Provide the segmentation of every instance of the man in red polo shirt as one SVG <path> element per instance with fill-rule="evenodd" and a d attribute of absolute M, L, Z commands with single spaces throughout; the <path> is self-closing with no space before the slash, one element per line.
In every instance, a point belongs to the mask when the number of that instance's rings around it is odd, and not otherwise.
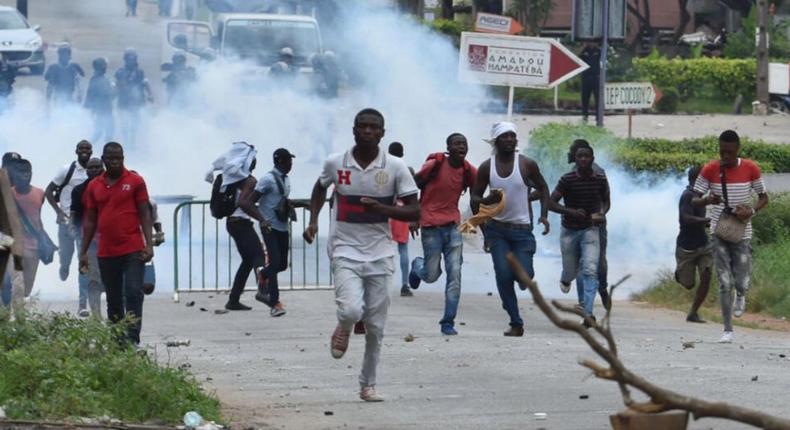
<path fill-rule="evenodd" d="M 128 329 L 128 338 L 135 345 L 139 345 L 144 294 L 142 289 L 144 264 L 153 258 L 152 237 L 152 222 L 146 185 L 142 177 L 125 169 L 123 147 L 118 142 L 109 142 L 104 146 L 102 158 L 106 168 L 106 172 L 90 182 L 84 196 L 86 209 L 82 244 L 80 252 L 80 269 L 82 273 L 88 269 L 88 246 L 98 230 L 98 258 L 100 274 L 106 289 L 108 319 L 114 323 L 123 319 L 129 313 L 137 319 Z"/>

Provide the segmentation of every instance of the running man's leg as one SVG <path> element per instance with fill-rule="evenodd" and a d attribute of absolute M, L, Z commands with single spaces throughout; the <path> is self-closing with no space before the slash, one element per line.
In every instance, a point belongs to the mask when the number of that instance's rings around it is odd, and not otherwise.
<path fill-rule="evenodd" d="M 133 253 L 122 257 L 123 273 L 123 283 L 125 306 L 125 311 L 127 315 L 132 315 L 137 320 L 128 327 L 128 337 L 135 345 L 139 345 L 140 341 L 140 334 L 142 325 L 144 293 L 143 292 L 143 277 L 145 264 L 141 258 L 140 253 Z"/>
<path fill-rule="evenodd" d="M 416 257 L 412 264 L 412 270 L 421 280 L 427 283 L 433 283 L 442 275 L 441 264 L 441 260 L 443 245 L 443 240 L 442 233 L 440 228 L 421 228 L 421 239 L 423 250 L 423 257 Z"/>
<path fill-rule="evenodd" d="M 717 237 L 713 237 L 713 255 L 719 283 L 721 308 L 724 330 L 729 332 L 733 331 L 732 320 L 733 290 L 735 281 L 732 271 L 732 258 L 729 244 Z"/>
<path fill-rule="evenodd" d="M 598 273 L 600 249 L 600 234 L 597 227 L 591 227 L 581 231 L 580 244 L 580 271 L 579 276 L 583 281 L 583 305 L 586 315 L 593 315 L 593 310 L 595 298 L 598 290 Z"/>
<path fill-rule="evenodd" d="M 486 230 L 490 247 L 495 273 L 496 283 L 501 300 L 503 309 L 507 312 L 510 318 L 510 326 L 519 328 L 523 327 L 523 321 L 520 317 L 515 289 L 515 277 L 506 259 L 507 252 L 516 251 L 511 248 L 511 244 L 508 239 L 508 235 L 512 234 L 514 230 L 508 229 L 498 226 L 494 223 L 489 223 Z M 526 270 L 532 271 L 532 265 L 529 263 L 529 268 L 525 267 Z"/>
<path fill-rule="evenodd" d="M 363 279 L 364 291 L 364 311 L 363 318 L 366 328 L 366 343 L 362 369 L 359 379 L 360 387 L 362 388 L 376 385 L 377 368 L 390 299 L 388 288 L 391 282 L 391 278 L 394 271 L 394 258 L 388 257 L 373 262 L 365 263 Z"/>
<path fill-rule="evenodd" d="M 363 280 L 361 276 L 360 267 L 363 263 L 340 257 L 333 259 L 331 263 L 333 279 L 335 286 L 335 299 L 337 307 L 337 315 L 338 323 L 344 331 L 349 332 L 357 321 L 362 320 L 365 305 Z"/>
<path fill-rule="evenodd" d="M 400 264 L 401 278 L 401 286 L 408 286 L 409 267 L 410 261 L 409 262 L 408 242 L 406 243 L 398 243 L 398 251 Z"/>
<path fill-rule="evenodd" d="M 463 258 L 463 239 L 461 233 L 457 231 L 456 226 L 454 225 L 443 228 L 443 250 L 444 262 L 447 275 L 445 294 L 445 309 L 444 314 L 440 323 L 442 327 L 454 327 L 454 323 L 460 299 L 461 287 L 461 277 Z"/>

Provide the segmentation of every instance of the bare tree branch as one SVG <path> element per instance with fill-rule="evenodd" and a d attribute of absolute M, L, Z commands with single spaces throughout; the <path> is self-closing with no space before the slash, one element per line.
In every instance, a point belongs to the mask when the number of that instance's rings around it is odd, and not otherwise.
<path fill-rule="evenodd" d="M 768 430 L 790 430 L 790 420 L 774 416 L 748 408 L 722 402 L 710 402 L 685 395 L 659 387 L 628 370 L 616 355 L 616 348 L 611 347 L 615 342 L 609 327 L 602 327 L 588 317 L 587 320 L 607 341 L 609 348 L 605 347 L 580 323 L 561 318 L 545 300 L 537 285 L 526 272 L 512 253 L 508 253 L 507 258 L 518 282 L 528 286 L 536 305 L 548 318 L 558 328 L 576 333 L 585 340 L 595 353 L 608 364 L 608 368 L 601 366 L 590 360 L 584 360 L 579 364 L 592 370 L 596 377 L 619 382 L 625 405 L 631 410 L 644 413 L 655 413 L 673 410 L 682 410 L 690 412 L 695 420 L 706 417 L 722 418 L 748 424 Z M 651 400 L 646 403 L 634 403 L 627 388 L 632 387 L 646 394 Z M 552 305 L 560 311 L 579 315 L 572 308 L 555 301 Z"/>

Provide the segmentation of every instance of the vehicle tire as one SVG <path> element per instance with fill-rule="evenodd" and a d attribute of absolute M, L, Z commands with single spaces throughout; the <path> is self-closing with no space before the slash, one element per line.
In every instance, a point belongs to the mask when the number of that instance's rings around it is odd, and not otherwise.
<path fill-rule="evenodd" d="M 32 66 L 29 67 L 31 75 L 42 75 L 44 72 L 46 64 L 40 64 L 42 65 Z"/>

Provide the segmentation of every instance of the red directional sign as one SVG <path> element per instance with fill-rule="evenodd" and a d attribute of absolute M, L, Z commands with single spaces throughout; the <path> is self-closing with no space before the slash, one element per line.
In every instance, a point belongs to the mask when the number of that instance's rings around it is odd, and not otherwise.
<path fill-rule="evenodd" d="M 518 87 L 551 88 L 573 77 L 589 67 L 587 64 L 554 39 L 464 32 L 461 38 L 459 69 L 459 79 L 464 82 Z"/>

